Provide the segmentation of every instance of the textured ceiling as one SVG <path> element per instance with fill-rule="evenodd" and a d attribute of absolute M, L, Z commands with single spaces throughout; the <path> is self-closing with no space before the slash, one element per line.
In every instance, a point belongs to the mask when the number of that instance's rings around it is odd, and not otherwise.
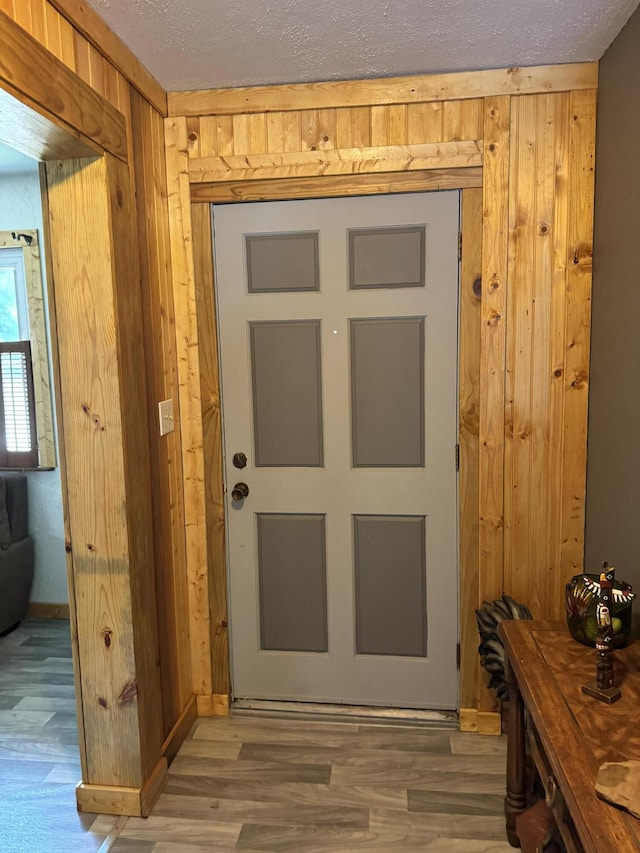
<path fill-rule="evenodd" d="M 95 9 L 168 91 L 341 79 L 352 79 L 528 65 L 565 63 L 599 59 L 638 5 L 638 0 L 393 0 L 187 0 L 88 0 Z"/>

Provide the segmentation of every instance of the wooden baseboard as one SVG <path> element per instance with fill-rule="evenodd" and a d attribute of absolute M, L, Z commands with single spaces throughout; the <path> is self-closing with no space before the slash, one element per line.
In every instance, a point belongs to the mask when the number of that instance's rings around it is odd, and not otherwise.
<path fill-rule="evenodd" d="M 465 732 L 475 732 L 481 735 L 499 736 L 502 732 L 501 714 L 498 712 L 490 712 L 480 711 L 476 709 L 460 709 L 459 715 L 460 727 L 460 731 Z"/>
<path fill-rule="evenodd" d="M 30 602 L 28 607 L 27 618 L 48 619 L 60 619 L 68 620 L 70 617 L 70 607 L 68 603 Z"/>
<path fill-rule="evenodd" d="M 210 694 L 206 695 L 196 695 L 197 705 L 197 710 L 198 716 L 229 716 L 230 698 L 227 694 Z"/>
<path fill-rule="evenodd" d="M 198 715 L 197 708 L 196 696 L 192 696 L 185 707 L 171 731 L 165 740 L 162 749 L 162 754 L 170 765 L 190 730 Z"/>
<path fill-rule="evenodd" d="M 76 787 L 76 795 L 78 811 L 98 814 L 121 815 L 140 817 L 145 817 L 149 815 L 166 783 L 168 774 L 167 761 L 163 756 L 143 787 L 139 788 L 94 785 L 81 783 Z"/>

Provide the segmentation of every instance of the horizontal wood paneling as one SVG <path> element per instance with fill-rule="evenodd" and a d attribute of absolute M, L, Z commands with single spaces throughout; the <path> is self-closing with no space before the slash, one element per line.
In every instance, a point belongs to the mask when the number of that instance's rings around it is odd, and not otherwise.
<path fill-rule="evenodd" d="M 197 116 L 225 114 L 246 115 L 256 113 L 296 110 L 325 110 L 331 108 L 396 105 L 480 98 L 488 96 L 575 90 L 595 87 L 597 83 L 597 62 L 554 66 L 524 67 L 482 71 L 363 80 L 341 81 L 170 93 L 168 97 L 169 115 Z"/>

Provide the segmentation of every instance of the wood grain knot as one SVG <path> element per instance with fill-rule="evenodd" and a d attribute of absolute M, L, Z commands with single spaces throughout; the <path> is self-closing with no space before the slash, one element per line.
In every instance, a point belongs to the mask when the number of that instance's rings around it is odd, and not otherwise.
<path fill-rule="evenodd" d="M 554 377 L 560 377 L 563 375 L 563 371 L 560 367 L 553 372 Z"/>
<path fill-rule="evenodd" d="M 573 381 L 571 384 L 572 387 L 578 389 L 583 387 L 585 382 L 585 378 L 584 375 L 579 374 Z"/>
<path fill-rule="evenodd" d="M 487 321 L 487 325 L 491 327 L 497 326 L 501 320 L 501 316 L 498 312 L 493 312 L 489 317 Z"/>
<path fill-rule="evenodd" d="M 102 697 L 98 697 L 98 703 L 101 707 L 106 709 L 109 707 L 108 704 L 107 700 Z"/>
<path fill-rule="evenodd" d="M 101 633 L 102 633 L 103 640 L 106 647 L 108 649 L 110 648 L 112 641 L 112 634 L 113 632 L 109 629 L 105 628 Z"/>
<path fill-rule="evenodd" d="M 192 131 L 188 134 L 188 139 L 190 142 L 194 142 L 198 140 L 198 135 L 196 132 Z"/>
<path fill-rule="evenodd" d="M 117 700 L 119 704 L 123 704 L 128 702 L 134 699 L 137 695 L 137 682 L 134 680 L 127 683 L 119 696 Z"/>
<path fill-rule="evenodd" d="M 495 143 L 490 143 L 488 147 L 488 149 L 490 152 L 494 152 L 496 150 L 496 146 Z"/>
<path fill-rule="evenodd" d="M 66 539 L 65 544 L 65 549 L 66 553 L 71 553 L 72 551 L 72 545 L 70 541 Z"/>
<path fill-rule="evenodd" d="M 479 298 L 481 297 L 482 287 L 482 279 L 480 275 L 474 279 L 472 286 L 472 290 L 474 295 Z"/>
<path fill-rule="evenodd" d="M 541 222 L 538 227 L 538 234 L 541 236 L 547 236 L 550 230 L 548 223 L 544 222 Z"/>
<path fill-rule="evenodd" d="M 116 200 L 119 207 L 122 208 L 124 203 L 124 197 L 122 191 L 118 188 L 116 195 Z"/>
<path fill-rule="evenodd" d="M 86 548 L 87 546 L 88 551 L 93 552 L 97 551 L 96 550 L 95 545 L 94 545 L 91 543 L 87 543 Z"/>

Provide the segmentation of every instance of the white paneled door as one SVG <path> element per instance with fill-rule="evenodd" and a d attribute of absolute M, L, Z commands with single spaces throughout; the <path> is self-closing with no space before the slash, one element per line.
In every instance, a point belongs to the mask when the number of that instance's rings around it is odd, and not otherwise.
<path fill-rule="evenodd" d="M 213 207 L 214 238 L 221 358 L 229 562 L 233 697 L 439 709 L 457 707 L 457 529 L 455 448 L 457 435 L 457 330 L 459 193 L 438 193 L 225 205 Z"/>

